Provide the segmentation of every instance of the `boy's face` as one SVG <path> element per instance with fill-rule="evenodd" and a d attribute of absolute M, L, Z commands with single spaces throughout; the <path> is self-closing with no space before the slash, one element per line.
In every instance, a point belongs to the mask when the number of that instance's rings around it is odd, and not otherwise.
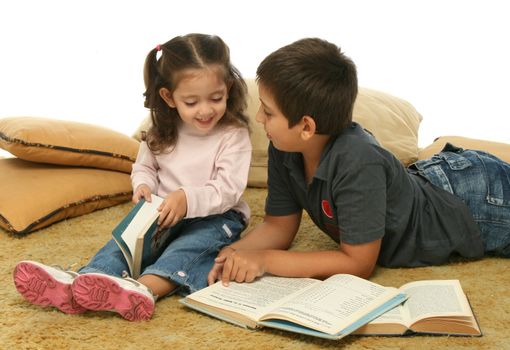
<path fill-rule="evenodd" d="M 263 83 L 259 83 L 259 98 L 261 103 L 258 111 L 256 115 L 257 122 L 262 123 L 269 139 L 278 150 L 289 152 L 300 152 L 301 141 L 300 132 L 300 123 L 289 129 L 288 120 L 279 109 L 270 92 L 264 85 Z"/>

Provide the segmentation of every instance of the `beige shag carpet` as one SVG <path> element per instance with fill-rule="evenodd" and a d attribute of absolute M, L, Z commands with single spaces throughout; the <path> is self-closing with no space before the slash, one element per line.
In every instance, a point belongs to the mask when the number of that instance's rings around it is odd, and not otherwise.
<path fill-rule="evenodd" d="M 482 337 L 417 336 L 406 337 L 377 337 L 349 336 L 339 341 L 330 341 L 267 329 L 253 331 L 240 328 L 187 309 L 178 302 L 180 296 L 174 296 L 158 301 L 154 317 L 148 322 L 134 323 L 126 321 L 116 314 L 105 312 L 99 313 L 89 312 L 82 315 L 67 315 L 55 310 L 31 305 L 18 294 L 12 282 L 12 271 L 18 260 L 29 259 L 76 268 L 84 264 L 110 237 L 111 230 L 130 208 L 131 204 L 127 203 L 90 214 L 58 223 L 22 238 L 11 237 L 7 232 L 0 230 L 0 276 L 1 280 L 0 297 L 0 349 L 209 349 L 302 349 L 337 348 L 360 349 L 510 349 L 509 333 L 510 321 L 510 259 L 486 258 L 481 261 L 452 263 L 448 266 L 407 269 L 392 269 L 378 268 L 372 280 L 384 285 L 398 286 L 409 281 L 425 279 L 459 279 L 470 301 L 484 333 Z M 330 248 L 335 245 L 316 230 L 310 220 L 306 218 L 293 249 Z M 244 196 L 252 208 L 253 214 L 252 225 L 260 222 L 263 211 L 265 189 L 249 189 Z"/>

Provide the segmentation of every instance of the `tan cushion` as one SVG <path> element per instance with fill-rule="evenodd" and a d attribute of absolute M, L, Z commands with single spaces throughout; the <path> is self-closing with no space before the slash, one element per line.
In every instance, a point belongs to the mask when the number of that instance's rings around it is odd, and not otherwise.
<path fill-rule="evenodd" d="M 465 149 L 480 150 L 490 153 L 507 162 L 510 162 L 510 144 L 503 143 L 457 136 L 443 136 L 438 138 L 430 145 L 420 150 L 419 155 L 419 159 L 427 159 L 438 153 L 443 149 L 444 145 L 448 142 L 454 145 Z"/>
<path fill-rule="evenodd" d="M 252 150 L 252 157 L 249 174 L 248 182 L 248 186 L 253 187 L 267 187 L 267 162 L 268 160 L 267 151 L 269 143 L 266 133 L 262 124 L 257 122 L 255 118 L 260 104 L 258 90 L 258 86 L 254 79 L 246 79 L 248 90 L 248 104 L 246 112 L 250 119 Z"/>
<path fill-rule="evenodd" d="M 15 234 L 21 235 L 47 226 L 54 222 L 92 212 L 92 211 L 129 201 L 132 195 L 130 175 L 122 172 L 90 168 L 71 167 L 31 162 L 15 158 L 0 159 L 0 183 L 2 187 L 0 194 L 0 227 Z"/>
<path fill-rule="evenodd" d="M 422 117 L 410 103 L 402 99 L 383 92 L 365 88 L 360 88 L 354 107 L 353 116 L 353 120 L 357 122 L 372 133 L 383 147 L 393 153 L 405 166 L 417 160 L 419 148 L 418 145 L 418 132 Z"/>
<path fill-rule="evenodd" d="M 9 117 L 0 119 L 0 147 L 21 159 L 38 162 L 55 164 L 92 167 L 119 171 L 130 173 L 139 148 L 139 142 L 124 134 L 99 126 L 77 122 L 54 119 L 31 117 Z"/>
<path fill-rule="evenodd" d="M 392 152 L 403 164 L 407 165 L 417 160 L 418 154 L 418 130 L 422 117 L 411 104 L 406 101 L 383 92 L 364 88 L 360 88 L 354 108 L 353 119 L 372 132 L 382 146 Z M 252 133 L 251 138 L 253 148 L 252 159 L 247 186 L 254 187 L 267 187 L 267 149 L 269 141 L 262 125 L 255 120 L 256 113 L 259 107 L 258 87 L 254 79 L 246 79 L 249 95 L 247 113 L 250 117 Z M 146 130 L 151 121 L 147 116 L 133 136 L 140 140 L 140 131 Z"/>

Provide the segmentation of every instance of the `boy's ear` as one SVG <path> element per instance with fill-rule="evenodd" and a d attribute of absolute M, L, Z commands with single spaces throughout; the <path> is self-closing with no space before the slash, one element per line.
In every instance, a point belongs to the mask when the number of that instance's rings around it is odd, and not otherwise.
<path fill-rule="evenodd" d="M 159 90 L 159 93 L 162 99 L 172 108 L 176 108 L 176 105 L 174 100 L 172 96 L 172 94 L 170 90 L 164 87 Z"/>
<path fill-rule="evenodd" d="M 306 115 L 302 117 L 301 122 L 302 125 L 301 130 L 301 135 L 302 139 L 306 141 L 307 140 L 314 136 L 316 131 L 316 125 L 315 120 L 311 117 L 307 115 Z"/>

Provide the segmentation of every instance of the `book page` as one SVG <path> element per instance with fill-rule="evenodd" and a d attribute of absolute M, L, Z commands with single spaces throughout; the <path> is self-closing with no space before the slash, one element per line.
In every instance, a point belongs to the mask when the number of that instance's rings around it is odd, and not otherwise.
<path fill-rule="evenodd" d="M 135 251 L 136 241 L 140 233 L 145 233 L 150 226 L 159 215 L 157 209 L 162 202 L 163 202 L 163 198 L 159 197 L 155 195 L 151 195 L 152 202 L 145 202 L 136 214 L 124 231 L 121 236 L 125 242 L 131 252 L 131 256 L 133 256 Z"/>
<path fill-rule="evenodd" d="M 402 305 L 398 305 L 398 306 L 388 311 L 371 321 L 370 324 L 378 324 L 393 323 L 400 324 L 408 326 L 409 321 L 408 320 L 408 314 Z"/>
<path fill-rule="evenodd" d="M 269 316 L 276 318 L 283 315 L 286 320 L 330 334 L 335 334 L 374 309 L 397 294 L 396 289 L 384 287 L 364 279 L 349 275 L 334 275 L 322 283 L 299 294 L 294 298 L 286 302 L 272 312 Z"/>
<path fill-rule="evenodd" d="M 414 321 L 427 317 L 436 316 L 467 316 L 471 315 L 470 309 L 469 305 L 458 280 L 439 280 L 435 281 L 420 281 L 408 283 L 400 288 L 410 297 L 404 304 L 409 313 L 409 317 Z"/>
<path fill-rule="evenodd" d="M 406 333 L 409 328 L 409 324 L 406 310 L 403 308 L 402 303 L 379 316 L 353 332 L 354 334 L 367 335 L 401 335 Z"/>
<path fill-rule="evenodd" d="M 294 293 L 321 282 L 317 280 L 304 278 L 288 278 L 268 276 L 258 279 L 251 283 L 241 283 L 231 282 L 227 288 L 219 282 L 185 297 L 199 302 L 226 310 L 237 312 L 256 320 L 277 303 L 281 302 L 291 297 Z"/>

